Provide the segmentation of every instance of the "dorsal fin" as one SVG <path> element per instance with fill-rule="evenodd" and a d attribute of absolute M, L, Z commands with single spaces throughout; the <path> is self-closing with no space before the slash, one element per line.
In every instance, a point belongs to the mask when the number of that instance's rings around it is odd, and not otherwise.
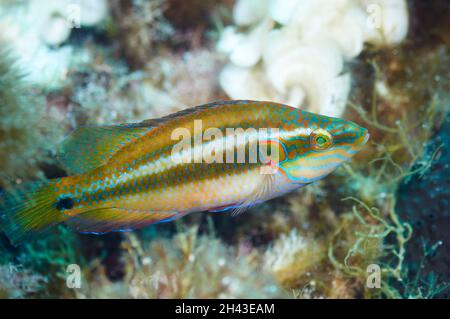
<path fill-rule="evenodd" d="M 82 127 L 75 130 L 63 143 L 59 155 L 60 161 L 69 173 L 74 174 L 81 174 L 89 171 L 106 163 L 111 157 L 116 152 L 125 145 L 151 129 L 167 122 L 171 120 L 202 111 L 206 109 L 217 107 L 223 105 L 248 103 L 252 101 L 241 100 L 243 101 L 219 101 L 190 108 L 185 109 L 169 115 L 159 118 L 146 120 L 136 123 L 128 123 L 121 125 L 102 126 L 92 127 Z"/>
<path fill-rule="evenodd" d="M 77 129 L 70 135 L 66 139 L 62 144 L 59 154 L 59 159 L 68 172 L 72 174 L 82 174 L 104 164 L 110 159 L 112 155 L 125 145 L 134 140 L 151 129 L 151 126 L 135 126 L 126 124 L 124 125 L 88 127 L 82 127 Z"/>
<path fill-rule="evenodd" d="M 160 118 L 145 120 L 141 122 L 135 123 L 130 123 L 125 125 L 135 127 L 150 126 L 154 127 L 162 124 L 174 119 L 182 117 L 188 115 L 200 112 L 204 110 L 219 107 L 223 105 L 234 105 L 245 104 L 250 103 L 255 101 L 245 100 L 230 100 L 226 101 L 217 101 L 193 107 L 187 108 Z"/>

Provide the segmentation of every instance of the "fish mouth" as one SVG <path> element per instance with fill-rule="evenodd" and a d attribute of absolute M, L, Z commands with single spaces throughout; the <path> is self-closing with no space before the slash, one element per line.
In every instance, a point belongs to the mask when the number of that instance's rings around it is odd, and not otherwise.
<path fill-rule="evenodd" d="M 370 135 L 367 129 L 362 127 L 360 127 L 360 132 L 361 134 L 359 138 L 356 143 L 359 146 L 357 147 L 361 147 L 365 145 L 369 139 L 370 137 Z"/>
<path fill-rule="evenodd" d="M 367 131 L 361 144 L 361 145 L 365 145 L 369 139 L 370 137 L 370 135 L 368 131 Z"/>
<path fill-rule="evenodd" d="M 368 130 L 363 128 L 363 133 L 355 142 L 353 147 L 352 148 L 357 152 L 359 152 L 368 141 L 370 137 Z"/>

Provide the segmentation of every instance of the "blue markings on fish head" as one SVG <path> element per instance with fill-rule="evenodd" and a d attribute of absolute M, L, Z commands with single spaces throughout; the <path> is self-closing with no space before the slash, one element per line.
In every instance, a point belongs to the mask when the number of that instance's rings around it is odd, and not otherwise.
<path fill-rule="evenodd" d="M 285 159 L 279 163 L 282 171 L 288 178 L 297 183 L 307 184 L 323 178 L 332 172 L 339 166 L 360 151 L 367 141 L 369 137 L 368 130 L 352 122 L 340 119 L 309 113 L 303 122 L 299 123 L 299 128 L 291 132 L 288 132 L 285 142 L 288 153 Z"/>

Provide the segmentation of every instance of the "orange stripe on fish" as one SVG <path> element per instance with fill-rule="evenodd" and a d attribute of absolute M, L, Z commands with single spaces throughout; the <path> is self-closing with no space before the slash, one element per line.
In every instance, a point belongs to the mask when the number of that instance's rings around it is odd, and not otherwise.
<path fill-rule="evenodd" d="M 71 176 L 42 183 L 28 184 L 12 192 L 0 195 L 0 225 L 13 243 L 19 242 L 52 226 L 63 223 L 81 232 L 96 233 L 131 230 L 160 222 L 170 221 L 195 211 L 209 211 L 228 209 L 238 213 L 256 204 L 281 195 L 325 176 L 361 149 L 368 137 L 367 130 L 349 121 L 315 114 L 277 103 L 256 101 L 222 101 L 184 110 L 162 118 L 129 124 L 79 128 L 70 135 L 62 145 L 60 157 L 62 163 Z M 270 164 L 277 169 L 268 175 L 263 169 L 271 158 Z M 277 152 L 268 154 L 267 149 Z"/>

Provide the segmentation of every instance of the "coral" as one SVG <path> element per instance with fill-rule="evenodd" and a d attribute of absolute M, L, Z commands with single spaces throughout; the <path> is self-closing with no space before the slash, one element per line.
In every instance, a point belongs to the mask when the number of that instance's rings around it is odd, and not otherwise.
<path fill-rule="evenodd" d="M 11 52 L 3 46 L 0 50 L 0 158 L 0 186 L 8 186 L 16 182 L 20 183 L 23 178 L 43 177 L 42 173 L 38 166 L 40 162 L 50 161 L 46 153 L 53 144 L 56 130 L 52 125 L 45 121 L 45 102 L 36 89 L 25 80 L 23 71 Z"/>
<path fill-rule="evenodd" d="M 186 31 L 196 32 L 194 31 L 205 29 L 212 21 L 211 13 L 214 12 L 214 8 L 229 0 L 192 0 L 188 2 L 181 0 L 166 0 L 167 4 L 167 10 L 164 14 L 177 31 L 187 32 Z"/>
<path fill-rule="evenodd" d="M 1 256 L 0 259 L 0 264 L 6 265 L 7 264 L 20 265 L 20 267 L 14 267 L 16 274 L 13 278 L 17 278 L 16 285 L 27 284 L 27 280 L 36 277 L 36 283 L 42 284 L 37 292 L 40 297 L 51 298 L 60 298 L 62 297 L 73 298 L 76 292 L 66 286 L 66 278 L 68 274 L 66 270 L 69 264 L 76 264 L 80 266 L 82 270 L 88 272 L 90 268 L 90 264 L 85 261 L 86 252 L 83 248 L 76 233 L 62 226 L 61 226 L 33 241 L 14 247 L 8 244 L 0 245 Z"/>
<path fill-rule="evenodd" d="M 169 54 L 157 56 L 150 61 L 146 69 L 130 73 L 127 67 L 123 63 L 115 62 L 105 58 L 103 53 L 95 54 L 96 65 L 87 65 L 81 69 L 70 71 L 70 83 L 65 90 L 51 95 L 48 99 L 47 111 L 52 118 L 66 127 L 67 133 L 78 126 L 88 124 L 100 124 L 134 122 L 146 119 L 160 117 L 187 107 L 203 104 L 214 98 L 217 87 L 215 79 L 218 71 L 218 64 L 216 55 L 208 50 L 201 50 L 177 54 Z"/>
<path fill-rule="evenodd" d="M 415 222 L 421 215 L 414 215 L 412 207 L 405 204 L 413 201 L 412 191 L 404 184 L 413 179 L 424 183 L 442 154 L 440 146 L 435 144 L 432 148 L 424 148 L 428 139 L 433 136 L 433 131 L 445 121 L 448 110 L 448 72 L 443 70 L 449 66 L 447 50 L 440 44 L 427 43 L 425 48 L 420 36 L 415 41 L 411 41 L 399 47 L 394 54 L 389 51 L 368 54 L 368 68 L 372 70 L 373 82 L 368 80 L 368 86 L 363 85 L 360 89 L 366 91 L 365 98 L 359 97 L 359 105 L 349 101 L 349 105 L 369 127 L 373 141 L 361 156 L 368 165 L 355 164 L 342 166 L 347 173 L 346 182 L 351 192 L 361 198 L 365 203 L 359 201 L 358 207 L 354 213 L 361 215 L 361 207 L 370 215 L 371 223 L 366 219 L 356 218 L 363 224 L 369 224 L 356 231 L 356 237 L 352 240 L 356 246 L 351 246 L 339 267 L 351 277 L 360 280 L 364 275 L 364 267 L 350 274 L 351 267 L 344 267 L 345 263 L 360 254 L 367 256 L 367 247 L 361 248 L 361 244 L 370 239 L 378 242 L 379 248 L 373 251 L 379 255 L 369 259 L 381 265 L 383 273 L 382 290 L 378 292 L 366 289 L 363 294 L 368 297 L 411 298 L 427 298 L 439 296 L 448 286 L 442 269 L 431 254 L 419 248 L 420 231 Z M 426 235 L 432 245 L 437 242 L 443 245 L 442 236 L 432 237 Z M 359 266 L 364 265 L 362 261 L 354 260 L 354 264 Z M 411 48 L 422 48 L 411 54 Z M 426 271 L 421 272 L 418 268 L 423 266 Z M 368 105 L 368 109 L 362 108 L 362 104 Z M 433 206 L 426 205 L 426 211 Z M 424 264 L 418 266 L 418 259 Z M 413 183 L 420 187 L 420 182 Z M 404 207 L 409 207 L 407 213 Z M 340 183 L 344 181 L 338 178 Z"/>
<path fill-rule="evenodd" d="M 355 110 L 359 118 L 366 123 L 371 133 L 371 138 L 374 142 L 367 145 L 366 150 L 359 155 L 368 165 L 356 167 L 357 174 L 347 165 L 342 166 L 351 176 L 352 180 L 349 184 L 355 191 L 359 190 L 361 198 L 365 201 L 372 203 L 384 201 L 387 195 L 395 193 L 400 182 L 404 179 L 415 174 L 422 176 L 426 174 L 437 152 L 429 154 L 428 158 L 423 156 L 425 142 L 433 135 L 433 131 L 440 126 L 448 111 L 448 91 L 449 77 L 446 71 L 450 65 L 447 50 L 440 45 L 423 51 L 416 51 L 414 55 L 410 53 L 412 47 L 423 46 L 420 40 L 418 43 L 408 43 L 398 48 L 395 56 L 388 52 L 369 56 L 368 68 L 372 71 L 372 80 L 363 89 L 369 91 L 364 96 L 356 95 L 347 103 L 351 109 Z M 424 87 L 421 83 L 428 83 Z M 361 106 L 368 105 L 366 109 Z"/>
<path fill-rule="evenodd" d="M 392 200 L 387 209 L 389 212 L 389 216 L 383 216 L 378 208 L 369 206 L 357 199 L 353 198 L 347 198 L 354 201 L 358 206 L 353 206 L 353 218 L 348 220 L 353 223 L 355 221 L 360 224 L 354 224 L 353 231 L 354 240 L 350 240 L 351 246 L 347 251 L 342 263 L 338 263 L 334 255 L 335 248 L 332 244 L 329 249 L 328 254 L 331 261 L 335 267 L 339 268 L 347 274 L 357 278 L 365 279 L 367 275 L 367 267 L 369 264 L 376 263 L 380 265 L 383 275 L 400 280 L 404 265 L 405 253 L 405 244 L 410 240 L 412 233 L 412 228 L 408 223 L 400 221 L 394 209 L 395 204 Z M 386 292 L 389 288 L 385 279 L 381 284 L 383 288 Z M 388 238 L 394 237 L 393 243 L 388 244 Z M 349 265 L 351 261 L 355 266 Z M 336 242 L 346 242 L 341 240 Z M 339 235 L 338 231 L 335 235 Z"/>
<path fill-rule="evenodd" d="M 219 71 L 219 66 L 217 54 L 206 49 L 200 49 L 198 50 L 193 50 L 180 54 L 169 54 L 158 57 L 152 60 L 148 65 L 146 70 L 156 84 L 157 82 L 160 88 L 172 96 L 174 100 L 178 102 L 179 107 L 187 107 L 204 104 L 208 101 L 214 99 L 217 93 L 217 75 Z"/>
<path fill-rule="evenodd" d="M 433 176 L 433 167 L 439 162 L 443 152 L 441 145 L 425 148 L 426 142 L 447 118 L 448 108 L 448 74 L 445 70 L 449 65 L 448 50 L 438 42 L 426 42 L 424 49 L 424 35 L 399 47 L 394 54 L 389 51 L 368 54 L 369 61 L 368 66 L 372 71 L 373 81 L 368 81 L 369 86 L 364 85 L 359 89 L 366 91 L 365 98 L 360 98 L 359 103 L 369 105 L 368 109 L 349 101 L 349 106 L 357 112 L 361 119 L 367 123 L 374 141 L 361 156 L 365 158 L 368 165 L 355 164 L 342 166 L 347 172 L 347 183 L 352 193 L 356 194 L 368 204 L 359 203 L 372 218 L 378 221 L 378 226 L 371 221 L 367 226 L 373 233 L 365 229 L 358 230 L 353 241 L 356 246 L 351 247 L 342 264 L 361 252 L 366 255 L 366 248 L 361 249 L 361 243 L 380 234 L 379 256 L 375 258 L 381 266 L 385 278 L 382 283 L 381 295 L 373 294 L 374 290 L 367 290 L 363 293 L 367 296 L 381 296 L 391 298 L 424 298 L 437 297 L 449 287 L 440 261 L 427 251 L 420 249 L 419 242 L 423 236 L 427 238 L 434 251 L 447 240 L 436 232 L 436 237 L 428 235 L 421 236 L 420 232 L 425 230 L 417 227 L 416 221 L 423 218 L 414 212 L 418 203 L 424 203 L 423 211 L 429 213 L 433 206 L 426 204 L 427 199 L 419 200 L 413 206 L 406 204 L 413 202 L 413 189 L 407 183 L 413 179 L 418 187 Z M 361 279 L 364 271 L 363 266 L 359 271 Z M 410 54 L 411 48 L 421 48 Z M 355 265 L 365 265 L 360 261 L 355 261 Z M 351 277 L 358 278 L 357 270 Z M 423 194 L 429 194 L 430 185 Z M 438 175 L 445 179 L 445 173 Z M 353 212 L 360 215 L 360 209 Z M 372 205 L 379 207 L 373 211 Z M 352 267 L 342 267 L 348 271 Z M 439 255 L 445 260 L 445 254 Z M 444 209 L 435 215 L 439 216 Z M 417 9 L 412 12 L 417 15 Z M 441 226 L 445 227 L 445 221 Z"/>
<path fill-rule="evenodd" d="M 63 90 L 54 92 L 47 97 L 47 114 L 64 128 L 65 135 L 69 134 L 73 129 L 82 125 L 87 125 L 133 122 L 155 117 L 164 112 L 164 108 L 168 108 L 166 112 L 170 112 L 170 108 L 180 105 L 165 92 L 159 89 L 145 72 L 140 71 L 129 73 L 128 68 L 119 62 L 111 62 L 100 53 L 96 55 L 97 64 L 93 65 L 88 64 L 83 67 L 70 72 L 70 81 Z"/>
<path fill-rule="evenodd" d="M 325 256 L 325 252 L 321 250 L 322 246 L 317 241 L 304 238 L 299 235 L 295 228 L 287 235 L 283 233 L 265 253 L 264 260 L 264 265 L 266 269 L 273 273 L 279 283 L 284 287 L 296 287 L 303 276 L 308 276 L 311 271 L 315 271 L 314 266 L 317 266 Z"/>
<path fill-rule="evenodd" d="M 55 231 L 46 234 L 45 238 L 43 237 L 33 242 L 23 244 L 16 253 L 16 257 L 20 263 L 41 273 L 51 273 L 52 275 L 61 276 L 61 274 L 65 272 L 65 267 L 72 263 L 82 263 L 79 254 L 76 250 L 79 243 L 76 234 L 71 231 L 68 228 L 60 226 Z M 61 237 L 65 238 L 64 242 L 57 240 Z"/>
<path fill-rule="evenodd" d="M 255 264 L 251 255 L 237 257 L 232 248 L 224 246 L 219 240 L 205 236 L 198 237 L 197 229 L 194 228 L 176 235 L 172 242 L 166 242 L 162 241 L 153 243 L 148 251 L 142 255 L 141 261 L 144 266 L 131 280 L 131 291 L 135 297 L 182 298 L 243 298 L 258 298 L 283 296 L 283 292 L 270 277 L 270 275 L 264 275 Z"/>
<path fill-rule="evenodd" d="M 69 1 L 59 1 L 49 0 L 44 6 L 41 2 L 35 1 L 31 1 L 27 10 L 40 18 L 33 21 L 36 31 L 45 44 L 52 46 L 57 46 L 67 41 L 71 33 L 72 29 L 77 28 L 95 26 L 104 20 L 108 14 L 108 2 L 105 0 L 85 1 L 87 0 Z"/>
<path fill-rule="evenodd" d="M 16 266 L 12 264 L 7 264 L 3 265 L 0 265 L 0 299 L 11 298 L 25 298 L 29 297 L 43 289 L 43 286 L 47 283 L 46 278 L 42 276 L 34 273 L 28 269 L 24 269 Z"/>
<path fill-rule="evenodd" d="M 146 64 L 156 52 L 156 44 L 161 41 L 166 39 L 173 33 L 173 29 L 163 14 L 167 7 L 167 3 L 163 0 L 148 1 L 142 0 L 128 0 L 124 1 L 114 0 L 110 2 L 113 19 L 116 24 L 117 31 L 116 32 L 122 53 L 126 58 L 131 67 L 135 69 L 144 67 Z"/>
<path fill-rule="evenodd" d="M 68 71 L 76 58 L 74 48 L 66 43 L 73 28 L 90 27 L 99 23 L 106 18 L 108 11 L 108 5 L 106 0 L 85 1 L 86 0 L 72 1 L 67 0 L 61 1 L 52 0 L 43 2 L 34 0 L 29 2 L 19 2 L 15 5 L 10 6 L 0 14 L 0 39 L 8 42 L 12 50 L 18 57 L 21 65 L 27 73 L 27 79 L 48 88 L 59 88 L 66 77 Z"/>
<path fill-rule="evenodd" d="M 438 242 L 431 246 L 427 246 L 427 244 L 423 243 L 422 250 L 417 251 L 423 255 L 417 265 L 408 263 L 403 273 L 403 279 L 391 287 L 390 293 L 389 297 L 396 298 L 419 299 L 442 298 L 446 298 L 450 289 L 450 281 L 443 279 L 442 273 L 431 271 L 424 272 L 424 268 L 429 268 L 429 264 L 433 255 L 436 255 L 437 250 L 442 244 L 442 242 Z"/>
<path fill-rule="evenodd" d="M 410 222 L 414 230 L 414 238 L 408 246 L 408 255 L 407 259 L 412 273 L 420 271 L 425 274 L 439 274 L 439 279 L 449 282 L 450 275 L 448 267 L 450 260 L 449 236 L 448 231 L 450 223 L 448 204 L 450 184 L 448 178 L 450 173 L 449 169 L 450 155 L 448 141 L 450 134 L 449 115 L 436 136 L 427 144 L 423 157 L 413 167 L 421 167 L 423 162 L 432 162 L 425 175 L 418 172 L 405 178 L 399 186 L 397 194 L 397 209 L 401 217 Z M 425 265 L 422 261 L 424 240 L 427 244 L 442 243 L 436 247 L 436 253 L 429 254 Z"/>
<path fill-rule="evenodd" d="M 377 45 L 398 43 L 405 37 L 408 26 L 408 15 L 405 1 L 376 1 L 369 4 L 365 1 L 300 1 L 270 0 L 264 1 L 242 0 L 237 2 L 234 11 L 235 26 L 226 27 L 218 44 L 218 50 L 228 54 L 231 63 L 224 68 L 220 78 L 221 85 L 231 98 L 248 98 L 274 100 L 305 108 L 315 112 L 333 116 L 340 116 L 344 111 L 351 84 L 350 74 L 344 71 L 344 62 L 356 57 L 362 51 L 364 41 Z M 364 10 L 376 10 L 377 17 L 368 16 Z M 249 32 L 240 32 L 246 28 Z M 369 23 L 373 17 L 373 23 Z"/>
<path fill-rule="evenodd" d="M 235 250 L 223 244 L 219 239 L 206 235 L 198 236 L 198 229 L 195 227 L 176 234 L 172 240 L 158 239 L 152 242 L 145 248 L 134 234 L 129 234 L 123 245 L 124 249 L 125 267 L 124 287 L 126 292 L 122 290 L 121 295 L 134 298 L 269 298 L 286 296 L 284 292 L 275 282 L 269 274 L 265 274 L 258 266 L 255 255 L 237 256 Z M 91 290 L 85 293 L 87 297 L 94 297 L 100 294 L 111 294 L 101 288 L 105 285 L 101 283 L 97 286 L 91 286 Z"/>

